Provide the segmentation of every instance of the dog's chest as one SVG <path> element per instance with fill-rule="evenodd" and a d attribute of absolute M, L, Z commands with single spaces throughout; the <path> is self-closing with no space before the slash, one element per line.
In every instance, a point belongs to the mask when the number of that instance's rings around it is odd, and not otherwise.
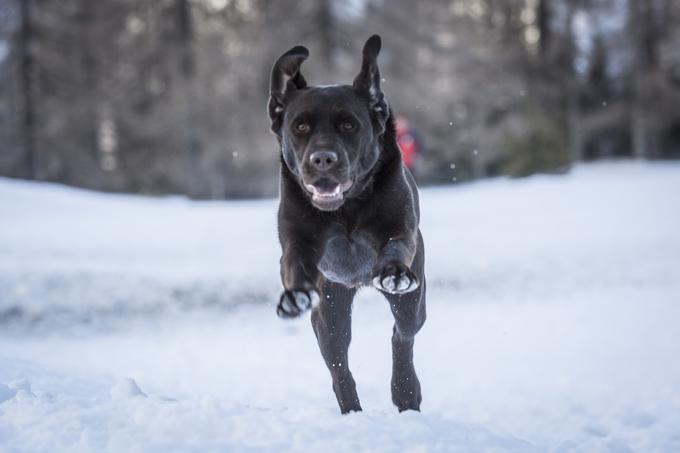
<path fill-rule="evenodd" d="M 324 243 L 324 247 L 318 267 L 322 274 L 331 281 L 350 287 L 361 286 L 370 282 L 371 274 L 377 258 L 377 252 L 367 237 L 360 234 L 347 235 L 345 231 L 339 229 L 329 231 Z"/>

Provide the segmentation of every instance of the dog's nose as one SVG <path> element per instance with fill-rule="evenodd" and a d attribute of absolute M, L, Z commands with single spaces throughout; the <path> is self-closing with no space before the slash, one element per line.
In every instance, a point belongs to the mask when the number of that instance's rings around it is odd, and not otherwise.
<path fill-rule="evenodd" d="M 311 154 L 310 157 L 311 164 L 318 170 L 322 171 L 326 171 L 332 168 L 336 164 L 338 160 L 338 154 L 332 151 L 316 151 Z"/>

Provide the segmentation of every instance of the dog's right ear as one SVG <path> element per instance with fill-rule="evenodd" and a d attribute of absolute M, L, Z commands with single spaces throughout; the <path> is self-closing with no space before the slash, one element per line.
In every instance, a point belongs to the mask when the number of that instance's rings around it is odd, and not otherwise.
<path fill-rule="evenodd" d="M 291 91 L 302 89 L 306 87 L 307 83 L 300 71 L 301 64 L 309 57 L 309 52 L 307 48 L 303 46 L 296 46 L 285 53 L 277 60 L 273 67 L 270 80 L 270 96 L 268 106 L 268 111 L 270 118 L 272 131 L 278 134 L 281 125 L 285 107 L 286 97 Z"/>

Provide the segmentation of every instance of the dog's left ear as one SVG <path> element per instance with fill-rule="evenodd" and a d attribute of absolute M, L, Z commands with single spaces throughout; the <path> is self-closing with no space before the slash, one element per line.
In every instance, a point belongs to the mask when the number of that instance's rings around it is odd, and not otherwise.
<path fill-rule="evenodd" d="M 354 80 L 353 87 L 368 93 L 369 99 L 369 108 L 374 114 L 380 125 L 384 128 L 385 122 L 389 114 L 387 105 L 380 87 L 380 74 L 377 60 L 381 47 L 381 38 L 377 35 L 372 35 L 366 42 L 363 49 L 363 56 L 361 70 Z"/>
<path fill-rule="evenodd" d="M 270 81 L 270 96 L 268 104 L 268 111 L 271 121 L 271 130 L 278 134 L 281 125 L 286 98 L 286 95 L 292 91 L 298 90 L 307 87 L 307 83 L 300 71 L 301 64 L 309 57 L 309 52 L 307 48 L 303 46 L 296 46 L 285 53 L 277 60 L 272 69 Z"/>

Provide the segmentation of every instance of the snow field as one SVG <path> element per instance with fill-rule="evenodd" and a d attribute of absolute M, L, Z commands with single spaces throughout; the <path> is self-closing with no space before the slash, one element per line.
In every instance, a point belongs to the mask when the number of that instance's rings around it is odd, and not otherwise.
<path fill-rule="evenodd" d="M 158 199 L 99 194 L 45 184 L 0 180 L 0 451 L 441 451 L 680 452 L 680 213 L 680 165 L 613 162 L 576 167 L 569 175 L 495 180 L 450 188 L 425 189 L 421 192 L 428 281 L 428 321 L 416 340 L 415 360 L 424 393 L 422 413 L 397 414 L 389 395 L 391 317 L 385 301 L 372 290 L 363 290 L 356 299 L 350 362 L 365 412 L 341 417 L 307 317 L 287 323 L 276 318 L 274 308 L 279 289 L 274 201 L 197 203 L 175 198 Z"/>

